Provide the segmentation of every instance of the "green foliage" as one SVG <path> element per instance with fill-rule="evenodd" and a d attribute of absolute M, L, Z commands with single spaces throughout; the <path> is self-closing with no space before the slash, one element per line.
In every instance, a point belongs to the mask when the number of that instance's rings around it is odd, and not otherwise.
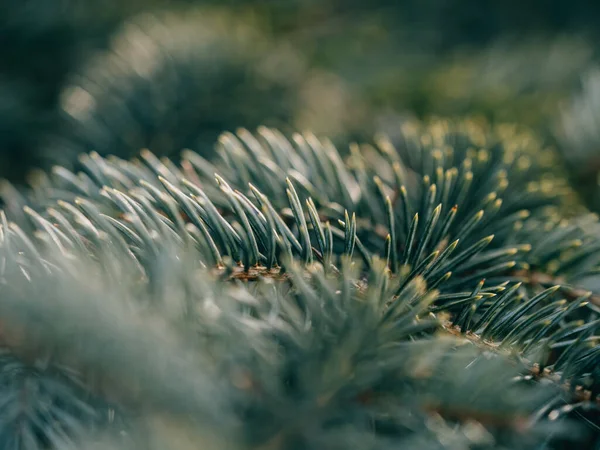
<path fill-rule="evenodd" d="M 23 193 L 5 184 L 3 192 L 6 209 L 0 228 L 2 342 L 11 356 L 1 367 L 44 360 L 47 368 L 65 366 L 77 373 L 81 391 L 62 378 L 53 385 L 53 373 L 37 372 L 49 394 L 33 392 L 32 402 L 43 402 L 68 425 L 30 420 L 8 432 L 15 448 L 43 448 L 58 426 L 61 441 L 85 442 L 115 448 L 307 449 L 320 448 L 415 448 L 532 449 L 595 445 L 600 353 L 596 346 L 600 300 L 600 225 L 594 216 L 561 219 L 562 202 L 569 199 L 567 185 L 551 171 L 551 160 L 530 157 L 535 140 L 511 127 L 487 127 L 471 121 L 453 123 L 439 121 L 428 124 L 405 124 L 397 144 L 380 135 L 374 145 L 354 145 L 345 157 L 328 141 L 308 133 L 286 136 L 263 126 L 254 134 L 246 130 L 221 135 L 216 158 L 210 163 L 197 154 L 186 150 L 179 165 L 144 150 L 136 160 L 83 155 L 79 174 L 58 166 Z M 105 419 L 100 426 L 83 414 L 60 414 L 63 402 Z M 41 436 L 27 447 L 18 443 L 35 435 Z M 52 448 L 69 448 L 56 437 Z"/>
<path fill-rule="evenodd" d="M 508 122 L 531 126 L 541 133 L 552 135 L 555 128 L 555 119 L 560 110 L 561 102 L 569 98 L 578 85 L 580 74 L 595 64 L 597 57 L 592 41 L 586 35 L 562 35 L 556 36 L 534 35 L 526 38 L 509 36 L 500 38 L 481 48 L 459 47 L 440 55 L 415 52 L 414 56 L 399 58 L 389 57 L 387 65 L 374 68 L 360 80 L 366 93 L 375 105 L 397 111 L 406 111 L 425 118 L 434 115 L 450 116 L 480 114 L 495 122 Z M 412 55 L 410 47 L 402 51 Z"/>
<path fill-rule="evenodd" d="M 101 7 L 79 0 L 62 0 L 50 6 L 38 0 L 1 4 L 0 44 L 3 67 L 0 76 L 0 138 L 3 144 L 2 175 L 20 182 L 31 166 L 48 168 L 50 162 L 70 166 L 78 152 L 96 151 L 130 157 L 146 146 L 157 154 L 173 154 L 188 146 L 208 153 L 218 133 L 241 126 L 255 128 L 259 123 L 305 130 L 335 136 L 370 137 L 384 110 L 416 112 L 419 116 L 482 113 L 492 118 L 533 124 L 545 130 L 558 102 L 568 94 L 575 78 L 595 57 L 589 36 L 563 36 L 547 38 L 546 31 L 571 27 L 574 20 L 593 18 L 594 8 L 570 4 L 567 12 L 549 6 L 526 20 L 525 30 L 506 6 L 459 4 L 443 2 L 369 2 L 365 4 L 332 1 L 288 2 L 259 1 L 237 2 L 140 1 L 104 2 Z M 157 72 L 136 74 L 135 63 L 147 67 L 157 64 Z M 264 60 L 282 59 L 282 63 L 264 70 Z M 516 31 L 517 37 L 511 40 L 499 33 L 500 29 Z M 289 55 L 288 42 L 303 56 Z M 140 51 L 140 45 L 153 49 L 149 53 Z M 558 16 L 565 21 L 559 26 L 555 21 Z M 141 32 L 131 30 L 140 24 Z"/>
<path fill-rule="evenodd" d="M 71 77 L 60 98 L 65 121 L 63 131 L 54 138 L 46 150 L 47 156 L 63 164 L 70 164 L 79 153 L 93 150 L 103 155 L 112 153 L 128 159 L 144 148 L 149 148 L 158 155 L 172 155 L 188 147 L 209 155 L 220 131 L 236 126 L 256 127 L 263 121 L 280 126 L 292 122 L 301 102 L 300 93 L 306 70 L 302 59 L 285 45 L 275 45 L 243 19 L 208 10 L 192 10 L 179 14 L 170 12 L 139 15 L 124 24 L 113 39 L 108 51 L 95 57 Z"/>
<path fill-rule="evenodd" d="M 502 7 L 467 3 L 468 16 L 439 2 L 375 2 L 366 17 L 362 4 L 327 2 L 256 3 L 239 5 L 235 18 L 223 11 L 182 8 L 168 12 L 149 11 L 167 3 L 130 1 L 93 7 L 77 0 L 49 6 L 36 1 L 0 6 L 3 71 L 0 75 L 0 165 L 20 176 L 14 165 L 28 152 L 61 165 L 35 175 L 27 188 L 2 183 L 3 211 L 0 215 L 0 448 L 14 449 L 334 449 L 530 449 L 599 448 L 600 349 L 600 222 L 586 208 L 597 209 L 596 125 L 597 75 L 591 71 L 581 93 L 565 111 L 557 139 L 572 177 L 566 178 L 554 151 L 522 128 L 471 121 L 394 124 L 370 143 L 340 146 L 337 134 L 369 135 L 379 116 L 371 106 L 455 114 L 475 111 L 496 119 L 518 119 L 548 132 L 559 101 L 594 54 L 586 39 L 559 39 L 546 46 L 535 40 L 462 52 L 449 51 L 458 42 L 493 39 L 497 30 L 487 19 L 505 20 Z M 554 29 L 556 16 L 568 27 L 577 18 L 549 5 L 545 15 L 522 14 L 528 29 Z M 587 205 L 581 205 L 571 188 L 576 187 Z M 430 32 L 443 30 L 444 42 Z M 292 126 L 314 132 L 292 133 Z M 316 136 L 331 130 L 331 139 Z M 302 56 L 283 43 L 290 41 Z"/>
<path fill-rule="evenodd" d="M 361 115 L 358 101 L 338 76 L 316 68 L 309 69 L 303 56 L 282 38 L 276 40 L 265 32 L 249 11 L 232 13 L 227 10 L 176 2 L 127 0 L 120 3 L 109 1 L 100 7 L 78 0 L 63 0 L 49 7 L 43 2 L 32 0 L 1 5 L 0 54 L 4 63 L 0 75 L 0 138 L 2 145 L 0 175 L 22 183 L 30 167 L 48 168 L 55 163 L 71 166 L 80 152 L 116 153 L 123 157 L 131 157 L 147 146 L 158 154 L 173 154 L 187 147 L 209 154 L 219 133 L 240 126 L 255 127 L 263 123 L 275 126 L 295 125 L 334 134 L 342 134 L 354 129 Z"/>

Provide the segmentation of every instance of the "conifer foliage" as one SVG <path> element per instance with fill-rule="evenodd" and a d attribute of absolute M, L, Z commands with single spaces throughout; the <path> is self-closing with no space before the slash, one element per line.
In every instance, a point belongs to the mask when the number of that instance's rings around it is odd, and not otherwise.
<path fill-rule="evenodd" d="M 512 127 L 490 127 L 472 121 L 405 124 L 398 143 L 379 135 L 372 144 L 352 145 L 347 153 L 309 133 L 287 135 L 267 127 L 221 134 L 213 161 L 186 150 L 178 164 L 145 150 L 134 160 L 83 154 L 77 173 L 58 166 L 23 192 L 5 183 L 2 193 L 6 207 L 0 222 L 1 337 L 5 352 L 0 360 L 0 437 L 12 449 L 126 448 L 291 449 L 533 449 L 598 448 L 600 353 L 596 344 L 600 308 L 600 226 L 594 216 L 562 217 L 572 197 L 566 182 L 553 172 L 551 158 L 534 158 L 536 142 Z"/>
<path fill-rule="evenodd" d="M 134 17 L 124 23 L 112 38 L 108 50 L 92 57 L 70 76 L 61 94 L 62 127 L 51 139 L 45 155 L 54 162 L 70 163 L 80 153 L 93 150 L 102 155 L 114 154 L 127 158 L 133 156 L 142 148 L 151 148 L 156 154 L 172 156 L 183 148 L 191 148 L 206 154 L 211 152 L 215 140 L 222 131 L 233 125 L 255 127 L 266 121 L 272 125 L 291 123 L 300 103 L 301 82 L 305 73 L 304 60 L 288 46 L 273 43 L 246 20 L 221 11 L 189 9 L 182 11 L 147 12 Z"/>

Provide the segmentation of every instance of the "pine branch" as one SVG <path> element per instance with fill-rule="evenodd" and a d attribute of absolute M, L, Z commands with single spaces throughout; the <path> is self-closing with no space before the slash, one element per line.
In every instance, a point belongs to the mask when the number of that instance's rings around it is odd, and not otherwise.
<path fill-rule="evenodd" d="M 358 426 L 370 415 L 377 422 L 386 420 L 385 406 L 392 397 L 400 395 L 413 411 L 428 410 L 432 398 L 441 403 L 457 381 L 447 376 L 457 372 L 447 366 L 456 364 L 456 370 L 478 356 L 469 350 L 454 350 L 456 342 L 425 338 L 438 327 L 435 322 L 423 316 L 436 293 L 426 291 L 423 281 L 415 279 L 396 294 L 400 280 L 391 280 L 382 263 L 372 272 L 366 289 L 355 288 L 361 272 L 357 265 L 344 264 L 339 275 L 327 274 L 317 265 L 307 271 L 296 263 L 290 263 L 291 285 L 273 284 L 273 280 L 259 281 L 254 289 L 201 282 L 189 259 L 172 260 L 162 282 L 170 286 L 170 275 L 181 283 L 181 276 L 188 274 L 186 299 L 201 303 L 179 318 L 161 307 L 173 302 L 173 291 L 167 291 L 155 298 L 154 306 L 141 315 L 139 306 L 126 302 L 125 308 L 111 301 L 111 291 L 128 292 L 127 272 L 121 273 L 121 283 L 107 290 L 101 275 L 83 277 L 85 259 L 80 255 L 76 269 L 67 256 L 47 257 L 55 266 L 42 285 L 35 279 L 45 272 L 32 273 L 18 289 L 5 290 L 1 304 L 3 316 L 27 336 L 24 346 L 54 347 L 58 358 L 68 356 L 71 363 L 82 364 L 89 371 L 115 375 L 115 365 L 130 361 L 139 366 L 134 371 L 128 363 L 117 384 L 134 390 L 120 397 L 121 402 L 142 411 L 147 408 L 168 410 L 176 405 L 172 382 L 180 384 L 190 375 L 197 379 L 198 372 L 183 371 L 172 346 L 168 355 L 158 351 L 173 342 L 165 332 L 157 343 L 155 325 L 142 318 L 152 311 L 164 317 L 187 340 L 199 331 L 203 339 L 192 338 L 195 348 L 220 368 L 214 373 L 229 386 L 224 392 L 233 411 L 253 411 L 241 433 L 250 449 L 276 439 L 279 449 L 298 439 L 309 441 L 326 437 L 326 430 L 316 433 L 323 422 L 343 420 Z M 189 394 L 186 403 L 200 402 L 184 409 L 197 417 L 196 407 L 215 409 L 215 394 L 203 401 L 197 387 L 191 390 L 180 387 Z M 498 360 L 498 365 L 476 364 L 483 372 L 496 373 L 506 364 Z M 110 345 L 110 352 L 101 352 L 94 342 L 106 346 L 107 335 L 119 341 L 119 346 Z M 525 408 L 530 408 L 535 402 L 523 393 L 517 397 Z M 141 347 L 123 333 L 136 333 L 145 344 Z M 105 286 L 102 298 L 95 299 L 94 284 Z M 486 417 L 486 413 L 474 407 L 470 420 Z M 55 291 L 50 280 L 64 284 L 68 290 Z M 97 324 L 90 327 L 82 314 L 92 314 Z M 164 357 L 168 359 L 167 372 L 156 370 Z M 128 324 L 126 330 L 107 323 L 117 317 L 119 323 Z M 131 352 L 143 351 L 149 345 L 153 346 L 152 352 L 134 357 Z M 506 396 L 506 388 L 495 380 L 498 395 Z M 274 429 L 266 425 L 264 413 L 273 418 Z M 512 402 L 501 401 L 508 410 L 493 414 L 509 414 Z M 93 350 L 94 359 L 84 358 L 80 352 Z M 456 388 L 463 389 L 470 383 L 462 379 Z M 144 396 L 143 402 L 133 401 L 136 392 Z M 86 343 L 80 350 L 68 342 Z M 205 376 L 214 372 L 205 365 L 202 371 Z M 11 286 L 18 287 L 17 277 L 13 275 Z M 43 289 L 44 302 L 39 302 L 39 289 Z M 447 398 L 448 404 L 457 406 L 455 398 Z M 294 407 L 300 400 L 308 409 Z M 492 391 L 486 391 L 485 404 L 489 401 Z M 36 329 L 25 326 L 35 319 Z M 477 379 L 482 375 L 476 371 L 469 375 Z M 409 384 L 398 392 L 399 382 Z M 414 389 L 423 394 L 412 399 Z M 281 354 L 281 361 L 271 359 L 276 354 Z M 135 321 L 147 324 L 141 327 L 134 326 Z M 120 294 L 119 303 L 128 300 Z M 75 295 L 82 288 L 86 295 Z M 122 313 L 133 309 L 133 316 Z M 171 376 L 155 378 L 160 373 Z M 108 384 L 113 392 L 118 386 Z M 179 373 L 175 381 L 168 378 Z M 438 363 L 446 368 L 439 372 Z"/>
<path fill-rule="evenodd" d="M 535 429 L 578 408 L 590 407 L 596 394 L 600 353 L 594 346 L 598 312 L 588 294 L 570 298 L 598 268 L 597 218 L 589 217 L 567 222 L 560 220 L 544 170 L 499 145 L 474 153 L 468 147 L 482 137 L 472 130 L 440 131 L 434 128 L 397 150 L 379 139 L 380 151 L 372 147 L 355 148 L 346 162 L 334 147 L 309 135 L 295 137 L 295 147 L 274 130 L 260 129 L 258 139 L 246 131 L 222 137 L 221 160 L 212 165 L 189 151 L 180 167 L 145 150 L 134 162 L 92 154 L 82 157 L 83 172 L 76 174 L 58 167 L 22 198 L 5 188 L 7 211 L 21 226 L 2 217 L 0 243 L 4 265 L 3 315 L 15 323 L 7 331 L 19 355 L 23 346 L 34 354 L 51 347 L 56 357 L 103 381 L 101 390 L 140 415 L 188 416 L 204 428 L 215 423 L 214 433 L 244 448 L 285 448 L 297 441 L 307 448 L 327 441 L 343 427 L 374 434 L 378 443 L 411 439 L 434 442 L 441 437 L 424 424 L 437 415 L 447 427 L 475 420 L 496 440 L 525 433 L 538 445 Z M 561 389 L 565 384 L 584 395 L 566 395 L 561 406 L 547 399 Z M 533 430 L 505 417 L 535 417 Z M 555 387 L 531 375 L 548 369 Z M 565 280 L 566 288 L 546 284 L 553 279 Z M 440 139 L 453 148 L 440 156 Z"/>

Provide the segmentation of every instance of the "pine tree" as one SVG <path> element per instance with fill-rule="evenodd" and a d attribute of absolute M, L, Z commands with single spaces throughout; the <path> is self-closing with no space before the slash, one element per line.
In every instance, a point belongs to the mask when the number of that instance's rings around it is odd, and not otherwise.
<path fill-rule="evenodd" d="M 59 166 L 24 191 L 4 185 L 5 210 L 0 217 L 0 307 L 3 353 L 0 363 L 0 435 L 5 449 L 123 448 L 296 449 L 456 449 L 519 449 L 598 448 L 599 356 L 597 337 L 599 306 L 600 225 L 596 217 L 571 207 L 576 198 L 548 155 L 542 159 L 535 140 L 513 127 L 442 121 L 405 124 L 396 143 L 383 136 L 342 153 L 328 140 L 308 133 L 288 135 L 267 127 L 221 134 L 213 161 L 186 150 L 178 164 L 145 150 L 133 160 L 89 154 L 81 157 L 79 173 Z"/>

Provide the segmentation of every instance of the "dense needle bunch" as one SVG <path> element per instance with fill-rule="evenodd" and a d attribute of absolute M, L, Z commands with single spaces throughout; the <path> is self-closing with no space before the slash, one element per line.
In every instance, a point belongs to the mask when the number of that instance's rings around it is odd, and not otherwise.
<path fill-rule="evenodd" d="M 5 363 L 39 374 L 50 400 L 24 386 L 2 385 L 9 397 L 26 391 L 29 403 L 5 403 L 0 432 L 10 434 L 14 448 L 65 448 L 85 441 L 119 448 L 338 449 L 355 448 L 560 448 L 565 445 L 595 445 L 600 353 L 595 345 L 600 301 L 600 227 L 595 217 L 561 218 L 566 199 L 570 199 L 566 183 L 554 175 L 549 158 L 531 158 L 532 137 L 511 127 L 490 127 L 470 122 L 404 125 L 400 139 L 377 138 L 373 144 L 352 146 L 342 153 L 328 140 L 306 133 L 289 136 L 270 128 L 222 134 L 212 161 L 186 150 L 179 165 L 145 150 L 134 161 L 92 154 L 81 156 L 79 173 L 57 166 L 49 176 L 40 175 L 27 193 L 3 186 L 5 210 L 0 228 L 2 338 L 9 356 Z M 56 404 L 68 412 L 51 419 Z M 84 404 L 89 415 L 76 413 Z M 63 376 L 67 366 L 74 376 Z"/>
<path fill-rule="evenodd" d="M 123 24 L 114 37 L 108 50 L 92 58 L 71 76 L 61 95 L 61 106 L 64 122 L 63 130 L 50 139 L 47 156 L 65 164 L 73 160 L 79 153 L 93 150 L 103 155 L 114 154 L 127 158 L 133 156 L 140 148 L 149 147 L 158 155 L 172 155 L 183 148 L 191 148 L 204 153 L 210 152 L 213 143 L 219 133 L 235 124 L 254 127 L 265 121 L 279 125 L 292 122 L 299 104 L 300 83 L 305 72 L 303 60 L 291 49 L 272 43 L 243 19 L 235 18 L 223 13 L 192 9 L 181 12 L 146 13 L 135 17 Z M 243 104 L 254 105 L 247 108 Z"/>

